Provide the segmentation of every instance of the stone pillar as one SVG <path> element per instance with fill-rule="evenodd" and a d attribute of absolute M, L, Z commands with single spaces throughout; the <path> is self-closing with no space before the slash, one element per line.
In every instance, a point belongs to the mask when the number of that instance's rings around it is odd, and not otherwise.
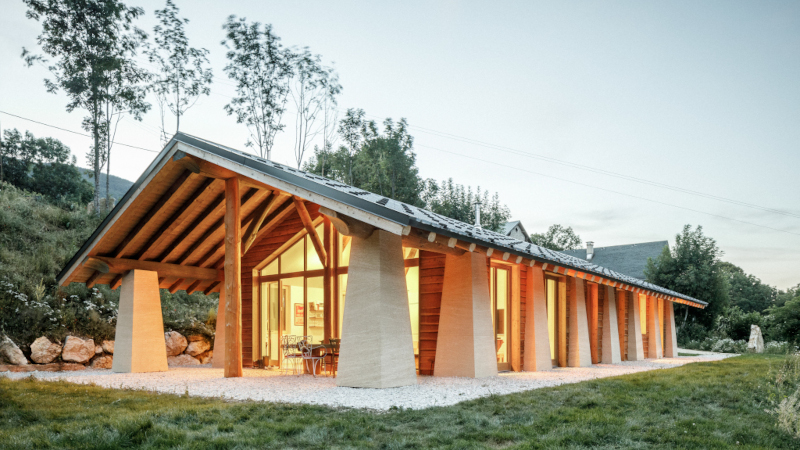
<path fill-rule="evenodd" d="M 664 357 L 673 358 L 678 356 L 678 350 L 677 337 L 675 323 L 674 305 L 673 302 L 665 300 L 664 302 L 665 306 L 665 313 L 664 317 L 665 325 L 665 334 Z"/>
<path fill-rule="evenodd" d="M 159 372 L 168 370 L 158 278 L 158 273 L 151 271 L 131 270 L 122 278 L 115 338 L 115 351 L 111 371 L 126 373 Z"/>
<path fill-rule="evenodd" d="M 532 371 L 551 370 L 552 366 L 547 317 L 545 283 L 542 267 L 538 266 L 528 269 L 528 294 L 526 306 L 526 324 L 525 335 L 526 341 L 524 359 L 524 371 Z"/>
<path fill-rule="evenodd" d="M 451 376 L 478 378 L 497 375 L 497 364 L 494 333 L 492 325 L 491 303 L 487 273 L 487 258 L 478 252 L 468 252 L 461 256 L 446 255 L 436 354 L 434 376 L 447 377 Z"/>
<path fill-rule="evenodd" d="M 602 354 L 602 363 L 607 364 L 612 364 L 621 362 L 621 353 L 619 337 L 618 320 L 617 308 L 615 292 L 615 288 L 608 286 L 599 286 L 598 289 L 606 289 L 606 293 L 603 308 L 603 319 Z"/>
<path fill-rule="evenodd" d="M 226 306 L 225 301 L 225 289 L 220 290 L 216 325 L 215 338 L 212 359 L 212 367 L 221 369 L 224 368 L 225 356 L 225 310 Z"/>
<path fill-rule="evenodd" d="M 641 329 L 640 308 L 640 303 L 638 297 L 632 295 L 627 291 L 621 291 L 625 297 L 628 305 L 628 343 L 627 360 L 632 361 L 639 361 L 645 359 Z"/>
<path fill-rule="evenodd" d="M 658 359 L 663 357 L 661 343 L 661 332 L 658 314 L 658 301 L 656 297 L 647 295 L 647 300 L 649 312 L 647 316 L 647 330 L 649 343 L 648 352 L 648 358 L 654 358 Z"/>
<path fill-rule="evenodd" d="M 346 294 L 337 382 L 337 386 L 383 388 L 417 384 L 416 373 L 401 237 L 377 228 L 368 238 L 352 237 L 350 261 Z"/>
<path fill-rule="evenodd" d="M 591 358 L 589 334 L 585 296 L 584 281 L 573 277 L 567 277 L 567 281 L 570 293 L 568 300 L 569 304 L 568 323 L 569 343 L 568 362 L 568 366 L 573 367 L 587 367 L 592 365 Z"/>

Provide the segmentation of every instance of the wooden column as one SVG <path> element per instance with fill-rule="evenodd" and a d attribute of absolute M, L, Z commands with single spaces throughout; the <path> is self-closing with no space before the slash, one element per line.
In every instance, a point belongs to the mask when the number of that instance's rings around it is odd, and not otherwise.
<path fill-rule="evenodd" d="M 522 359 L 521 350 L 521 282 L 520 278 L 521 272 L 519 263 L 512 266 L 511 275 L 511 295 L 510 304 L 511 310 L 510 333 L 510 361 L 512 371 L 522 371 L 521 361 Z"/>
<path fill-rule="evenodd" d="M 673 358 L 678 356 L 678 347 L 675 323 L 674 304 L 670 301 L 665 301 L 665 315 L 664 319 L 665 323 L 665 334 L 664 357 Z"/>
<path fill-rule="evenodd" d="M 224 287 L 226 304 L 225 313 L 225 354 L 224 377 L 239 377 L 243 376 L 242 363 L 241 308 L 241 231 L 240 208 L 240 187 L 238 178 L 225 179 L 225 199 L 226 205 L 224 221 L 225 229 Z"/>
<path fill-rule="evenodd" d="M 212 357 L 212 367 L 215 368 L 221 369 L 225 367 L 225 362 L 226 348 L 225 344 L 226 314 L 225 289 L 220 289 L 219 298 L 214 345 Z"/>
<path fill-rule="evenodd" d="M 525 334 L 526 340 L 524 362 L 524 371 L 539 371 L 552 369 L 552 365 L 547 317 L 545 283 L 542 268 L 539 266 L 528 269 L 528 294 L 526 306 L 526 329 Z"/>

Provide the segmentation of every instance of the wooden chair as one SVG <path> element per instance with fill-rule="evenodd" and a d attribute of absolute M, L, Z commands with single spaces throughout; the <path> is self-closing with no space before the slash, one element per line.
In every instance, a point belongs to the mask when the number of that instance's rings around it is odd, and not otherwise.
<path fill-rule="evenodd" d="M 330 366 L 334 377 L 336 377 L 336 372 L 338 368 L 338 363 L 339 351 L 341 339 L 330 338 L 329 341 L 331 348 L 327 349 L 325 354 L 325 358 L 330 357 Z"/>

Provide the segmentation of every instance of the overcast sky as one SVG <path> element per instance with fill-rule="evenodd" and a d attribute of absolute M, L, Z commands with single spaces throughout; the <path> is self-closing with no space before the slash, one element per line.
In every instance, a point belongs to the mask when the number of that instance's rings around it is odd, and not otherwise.
<path fill-rule="evenodd" d="M 452 176 L 456 182 L 496 191 L 529 232 L 538 232 L 555 223 L 572 226 L 579 235 L 599 247 L 674 238 L 685 224 L 700 225 L 724 249 L 724 258 L 782 290 L 800 283 L 800 8 L 799 2 L 510 2 L 367 2 L 177 1 L 182 13 L 191 20 L 187 29 L 192 46 L 208 48 L 215 77 L 211 95 L 200 99 L 182 120 L 180 130 L 243 150 L 248 130 L 223 112 L 235 89 L 222 70 L 225 64 L 221 25 L 229 14 L 272 24 L 285 45 L 309 48 L 337 68 L 344 89 L 339 101 L 341 109 L 362 107 L 373 120 L 406 118 L 411 126 L 421 177 L 441 180 Z M 36 40 L 42 25 L 25 17 L 25 5 L 18 1 L 0 0 L 0 110 L 79 132 L 84 111 L 66 112 L 66 96 L 46 93 L 42 80 L 49 75 L 44 67 L 25 68 L 19 56 L 23 47 L 38 51 Z M 141 123 L 125 119 L 116 141 L 160 151 L 158 114 L 154 109 Z M 0 125 L 58 138 L 70 146 L 84 168 L 89 139 L 0 114 Z M 117 146 L 112 153 L 111 174 L 135 181 L 156 154 Z M 273 160 L 292 165 L 293 115 L 287 112 L 288 131 L 277 139 Z M 152 34 L 155 9 L 164 7 L 162 1 L 129 1 L 147 11 L 137 25 Z M 569 163 L 560 165 L 541 156 Z"/>

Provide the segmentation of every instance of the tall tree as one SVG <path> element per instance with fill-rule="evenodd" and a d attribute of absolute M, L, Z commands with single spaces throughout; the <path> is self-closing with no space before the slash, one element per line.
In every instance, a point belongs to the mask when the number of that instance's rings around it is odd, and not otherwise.
<path fill-rule="evenodd" d="M 169 139 L 165 124 L 165 115 L 167 108 L 176 118 L 176 134 L 180 129 L 180 118 L 193 106 L 201 95 L 209 95 L 213 76 L 207 56 L 209 52 L 206 48 L 197 49 L 189 46 L 184 26 L 190 20 L 179 17 L 179 10 L 172 0 L 167 0 L 165 8 L 154 12 L 159 22 L 153 29 L 156 46 L 146 51 L 149 60 L 158 66 L 159 70 L 154 77 L 152 87 L 160 105 L 161 119 L 161 142 L 165 144 Z"/>
<path fill-rule="evenodd" d="M 531 242 L 542 247 L 557 251 L 561 251 L 577 249 L 582 245 L 582 241 L 579 235 L 577 235 L 571 227 L 564 227 L 559 224 L 554 224 L 544 233 L 534 233 L 530 235 Z"/>
<path fill-rule="evenodd" d="M 497 232 L 501 230 L 502 226 L 510 217 L 510 211 L 508 207 L 500 202 L 499 194 L 495 193 L 490 199 L 488 191 L 483 191 L 478 186 L 474 194 L 471 187 L 457 184 L 451 178 L 440 183 L 431 179 L 425 180 L 420 196 L 421 202 L 425 208 L 433 212 L 470 224 L 475 224 L 476 220 L 475 211 L 475 205 L 479 204 L 482 228 Z"/>
<path fill-rule="evenodd" d="M 356 154 L 360 151 L 364 141 L 364 135 L 367 134 L 367 121 L 364 120 L 365 112 L 361 109 L 357 109 L 349 108 L 346 112 L 345 117 L 340 121 L 338 129 L 339 134 L 345 143 L 341 148 L 347 153 L 340 156 L 346 156 L 347 172 L 347 177 L 344 181 L 351 185 L 355 185 L 353 170 Z"/>
<path fill-rule="evenodd" d="M 729 262 L 720 262 L 720 266 L 724 275 L 727 279 L 728 290 L 730 303 L 733 306 L 738 306 L 744 313 L 755 312 L 763 312 L 768 308 L 774 306 L 778 295 L 777 289 L 768 285 L 762 283 L 760 279 L 752 275 L 745 273 L 743 269 Z"/>
<path fill-rule="evenodd" d="M 43 30 L 36 40 L 44 53 L 56 60 L 47 67 L 55 79 L 45 79 L 45 85 L 48 91 L 54 93 L 62 90 L 69 98 L 66 110 L 84 109 L 88 114 L 82 122 L 84 129 L 92 135 L 93 143 L 89 156 L 94 174 L 95 186 L 94 199 L 95 211 L 99 210 L 99 177 L 105 144 L 103 140 L 104 135 L 103 110 L 104 102 L 109 94 L 106 88 L 112 73 L 118 70 L 141 37 L 141 33 L 133 27 L 132 22 L 143 13 L 142 8 L 127 6 L 117 0 L 23 0 L 28 7 L 27 18 L 42 22 Z M 37 62 L 47 62 L 43 56 L 31 54 L 27 49 L 23 49 L 23 58 L 29 66 Z"/>
<path fill-rule="evenodd" d="M 289 89 L 297 111 L 295 127 L 295 144 L 294 151 L 298 169 L 300 169 L 304 156 L 314 138 L 323 132 L 323 147 L 327 144 L 325 137 L 326 115 L 331 107 L 336 108 L 336 97 L 341 91 L 338 77 L 333 69 L 322 65 L 320 56 L 311 54 L 306 47 L 302 52 L 293 55 L 292 62 L 294 76 Z M 321 114 L 323 123 L 317 123 Z"/>
<path fill-rule="evenodd" d="M 650 259 L 645 270 L 647 281 L 709 303 L 705 310 L 676 304 L 676 308 L 684 308 L 682 320 L 679 327 L 679 332 L 683 330 L 689 321 L 696 322 L 707 328 L 713 324 L 715 318 L 722 312 L 729 302 L 728 286 L 719 258 L 724 254 L 718 247 L 715 240 L 704 235 L 701 225 L 692 230 L 690 225 L 685 225 L 681 233 L 676 236 L 675 246 L 671 249 L 667 246 L 656 260 Z"/>
<path fill-rule="evenodd" d="M 270 23 L 262 26 L 259 22 L 247 23 L 245 18 L 238 19 L 232 14 L 223 26 L 227 37 L 221 42 L 228 50 L 226 54 L 228 62 L 224 69 L 229 78 L 237 82 L 236 95 L 225 107 L 227 114 L 236 116 L 237 123 L 244 123 L 250 131 L 250 137 L 246 144 L 249 148 L 256 146 L 261 157 L 270 159 L 275 137 L 285 126 L 281 122 L 287 100 L 292 72 L 292 53 L 280 45 L 280 38 L 274 34 Z"/>

